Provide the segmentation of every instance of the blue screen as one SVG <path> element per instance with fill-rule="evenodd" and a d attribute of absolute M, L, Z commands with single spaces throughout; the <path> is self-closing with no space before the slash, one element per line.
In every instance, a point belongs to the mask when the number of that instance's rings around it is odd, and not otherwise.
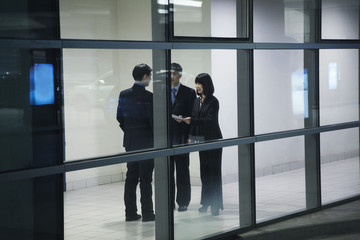
<path fill-rule="evenodd" d="M 30 105 L 39 105 L 54 104 L 54 70 L 52 64 L 35 64 L 30 70 Z"/>

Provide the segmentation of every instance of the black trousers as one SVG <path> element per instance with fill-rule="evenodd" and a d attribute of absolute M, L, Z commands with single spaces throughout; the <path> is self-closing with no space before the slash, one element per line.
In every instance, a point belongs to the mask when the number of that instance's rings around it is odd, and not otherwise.
<path fill-rule="evenodd" d="M 189 160 L 189 154 L 183 154 L 179 155 L 171 156 L 171 162 L 173 170 L 173 173 L 176 169 L 176 187 L 177 191 L 176 198 L 176 203 L 180 206 L 188 206 L 190 202 L 191 198 L 191 185 L 190 181 Z M 173 181 L 172 192 L 172 196 L 175 203 L 175 180 Z M 174 168 L 175 165 L 175 169 Z"/>
<path fill-rule="evenodd" d="M 202 184 L 201 197 L 201 204 L 206 206 L 210 206 L 215 209 L 223 209 L 222 183 L 221 164 L 222 160 L 222 148 L 218 149 L 203 151 L 199 151 L 200 161 L 200 176 Z"/>
<path fill-rule="evenodd" d="M 141 209 L 143 217 L 149 216 L 154 213 L 153 209 L 152 192 L 152 175 L 154 167 L 154 159 L 149 159 L 135 162 L 131 162 L 127 163 L 127 171 L 126 175 L 124 195 L 125 207 L 125 211 L 126 217 L 134 216 L 137 212 L 137 206 L 136 189 L 139 182 L 140 182 L 140 192 L 141 196 L 140 200 L 141 204 Z"/>

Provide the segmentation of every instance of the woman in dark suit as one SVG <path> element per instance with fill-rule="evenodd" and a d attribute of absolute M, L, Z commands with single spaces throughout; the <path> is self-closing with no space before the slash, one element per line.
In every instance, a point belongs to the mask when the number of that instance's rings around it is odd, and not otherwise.
<path fill-rule="evenodd" d="M 200 98 L 195 99 L 191 116 L 182 120 L 191 125 L 190 134 L 196 139 L 200 139 L 206 141 L 223 138 L 218 122 L 219 102 L 215 96 L 213 96 L 214 88 L 211 77 L 206 73 L 201 73 L 195 78 L 196 91 Z M 214 149 L 199 152 L 200 160 L 200 175 L 202 183 L 201 202 L 202 207 L 198 211 L 202 213 L 207 212 L 208 207 L 210 206 L 212 215 L 216 216 L 219 215 L 219 209 L 223 210 L 222 183 L 221 164 L 222 152 L 222 148 L 218 149 Z"/>

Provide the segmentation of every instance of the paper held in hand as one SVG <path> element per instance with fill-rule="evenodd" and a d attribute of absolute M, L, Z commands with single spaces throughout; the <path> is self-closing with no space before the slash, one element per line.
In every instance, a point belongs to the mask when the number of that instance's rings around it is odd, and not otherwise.
<path fill-rule="evenodd" d="M 183 120 L 183 117 L 182 117 L 172 114 L 172 118 L 176 120 Z"/>

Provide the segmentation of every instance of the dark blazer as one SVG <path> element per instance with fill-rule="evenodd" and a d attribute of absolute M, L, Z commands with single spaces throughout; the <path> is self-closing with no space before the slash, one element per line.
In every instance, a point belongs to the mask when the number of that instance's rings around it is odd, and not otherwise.
<path fill-rule="evenodd" d="M 153 147 L 153 94 L 145 89 L 146 88 L 137 84 L 134 84 L 131 88 L 124 90 L 120 92 L 118 105 L 117 112 L 117 119 L 121 128 L 124 133 L 123 145 L 127 151 L 136 150 Z"/>
<path fill-rule="evenodd" d="M 182 115 L 183 117 L 187 117 L 191 116 L 193 104 L 196 97 L 196 95 L 195 90 L 181 84 L 180 85 L 180 86 L 174 102 L 172 105 L 172 114 L 178 115 Z M 189 134 L 190 126 L 184 122 L 179 123 L 172 119 L 173 140 L 173 144 L 184 144 L 188 138 Z"/>
<path fill-rule="evenodd" d="M 191 135 L 196 136 L 203 137 L 205 141 L 207 140 L 222 139 L 222 134 L 219 125 L 218 120 L 219 106 L 219 102 L 215 96 L 206 96 L 203 103 L 200 109 L 200 98 L 197 98 L 194 102 L 191 119 Z"/>

